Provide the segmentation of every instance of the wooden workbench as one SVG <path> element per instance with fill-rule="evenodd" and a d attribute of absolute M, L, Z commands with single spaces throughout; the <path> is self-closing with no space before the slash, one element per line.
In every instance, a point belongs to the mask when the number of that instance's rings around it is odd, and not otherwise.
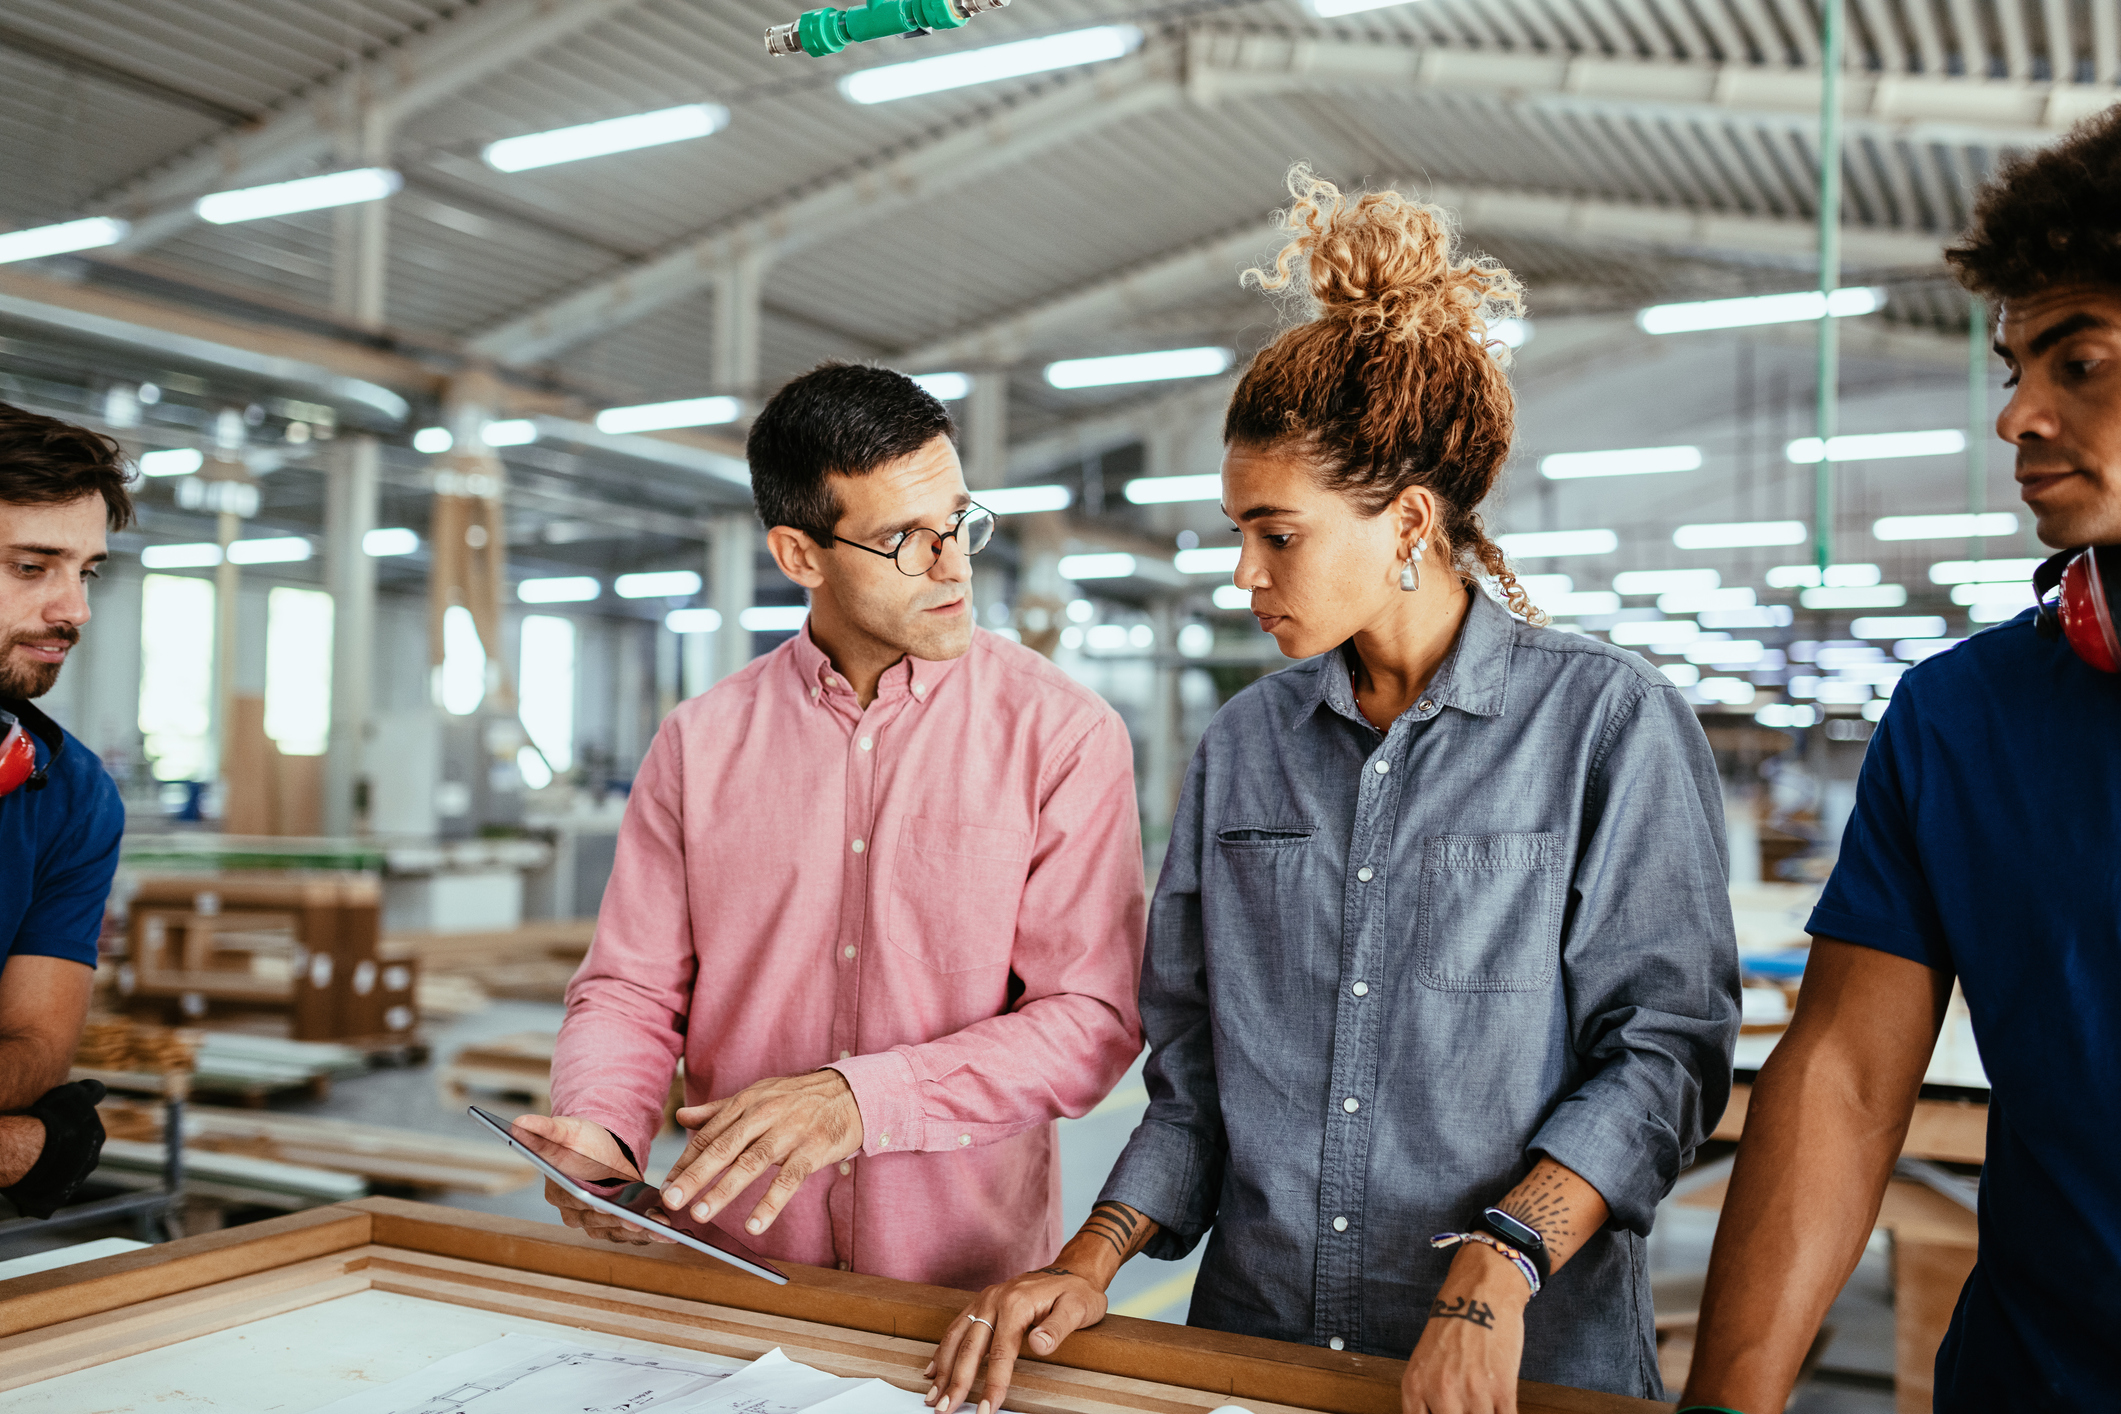
<path fill-rule="evenodd" d="M 11 1411 L 311 1409 L 510 1331 L 571 1335 L 588 1343 L 752 1358 L 777 1345 L 802 1364 L 925 1391 L 921 1373 L 939 1336 L 967 1299 L 961 1292 L 815 1268 L 790 1267 L 791 1284 L 775 1287 L 678 1248 L 618 1248 L 559 1227 L 390 1199 L 366 1199 L 0 1282 L 0 1385 Z M 1113 1316 L 1070 1339 L 1051 1361 L 1023 1361 L 1008 1404 L 1025 1414 L 1198 1414 L 1234 1401 L 1256 1414 L 1397 1414 L 1403 1362 Z M 1524 1414 L 1648 1414 L 1670 1405 L 1525 1382 L 1518 1397 Z"/>

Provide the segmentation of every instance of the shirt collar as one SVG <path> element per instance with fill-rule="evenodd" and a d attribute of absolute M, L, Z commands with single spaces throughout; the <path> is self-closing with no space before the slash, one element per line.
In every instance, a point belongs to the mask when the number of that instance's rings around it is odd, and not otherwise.
<path fill-rule="evenodd" d="M 1479 589 L 1468 587 L 1469 605 L 1455 642 L 1420 700 L 1487 718 L 1505 713 L 1510 652 L 1514 643 L 1514 623 L 1505 608 Z M 1305 705 L 1307 715 L 1322 705 L 1351 720 L 1365 721 L 1355 703 L 1351 676 L 1343 647 L 1321 656 L 1316 690 Z"/>
<path fill-rule="evenodd" d="M 928 701 L 961 659 L 927 660 L 909 655 L 883 673 L 878 682 L 877 700 L 910 695 L 915 701 Z M 805 684 L 814 700 L 835 692 L 852 698 L 852 687 L 812 637 L 808 620 L 790 643 L 798 679 Z M 984 630 L 974 628 L 975 637 Z"/>

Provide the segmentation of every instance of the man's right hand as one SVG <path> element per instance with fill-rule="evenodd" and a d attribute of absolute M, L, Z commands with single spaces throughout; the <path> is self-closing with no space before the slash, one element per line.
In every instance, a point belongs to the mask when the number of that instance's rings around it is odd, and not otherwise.
<path fill-rule="evenodd" d="M 1051 1354 L 1070 1333 L 1101 1321 L 1108 1307 L 1102 1285 L 1063 1266 L 1056 1265 L 1021 1275 L 990 1287 L 948 1327 L 929 1371 L 934 1381 L 926 1402 L 941 1410 L 955 1410 L 968 1395 L 984 1367 L 985 1387 L 979 1408 L 982 1414 L 999 1410 L 1010 1385 L 1015 1360 L 1021 1352 L 1038 1359 Z"/>
<path fill-rule="evenodd" d="M 621 1173 L 639 1174 L 614 1137 L 602 1125 L 571 1117 L 524 1114 L 512 1122 L 530 1132 L 573 1149 Z M 545 1185 L 545 1199 L 557 1209 L 566 1225 L 596 1238 L 624 1244 L 675 1243 L 673 1239 L 651 1228 L 627 1222 L 587 1204 L 548 1178 Z"/>

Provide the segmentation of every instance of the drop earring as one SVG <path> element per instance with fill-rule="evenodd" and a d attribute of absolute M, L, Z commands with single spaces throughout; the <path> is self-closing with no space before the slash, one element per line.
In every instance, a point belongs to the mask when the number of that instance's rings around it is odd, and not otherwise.
<path fill-rule="evenodd" d="M 1420 585 L 1420 578 L 1418 564 L 1426 549 L 1426 537 L 1416 540 L 1407 560 L 1403 565 L 1399 582 L 1400 589 L 1405 592 L 1417 592 Z"/>

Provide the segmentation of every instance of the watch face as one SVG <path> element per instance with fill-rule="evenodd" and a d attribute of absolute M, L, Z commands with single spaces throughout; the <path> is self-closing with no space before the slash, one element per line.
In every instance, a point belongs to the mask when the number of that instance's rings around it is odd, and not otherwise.
<path fill-rule="evenodd" d="M 1490 1208 L 1485 1211 L 1484 1216 L 1491 1228 L 1506 1239 L 1528 1247 L 1543 1246 L 1542 1235 L 1499 1208 Z"/>

